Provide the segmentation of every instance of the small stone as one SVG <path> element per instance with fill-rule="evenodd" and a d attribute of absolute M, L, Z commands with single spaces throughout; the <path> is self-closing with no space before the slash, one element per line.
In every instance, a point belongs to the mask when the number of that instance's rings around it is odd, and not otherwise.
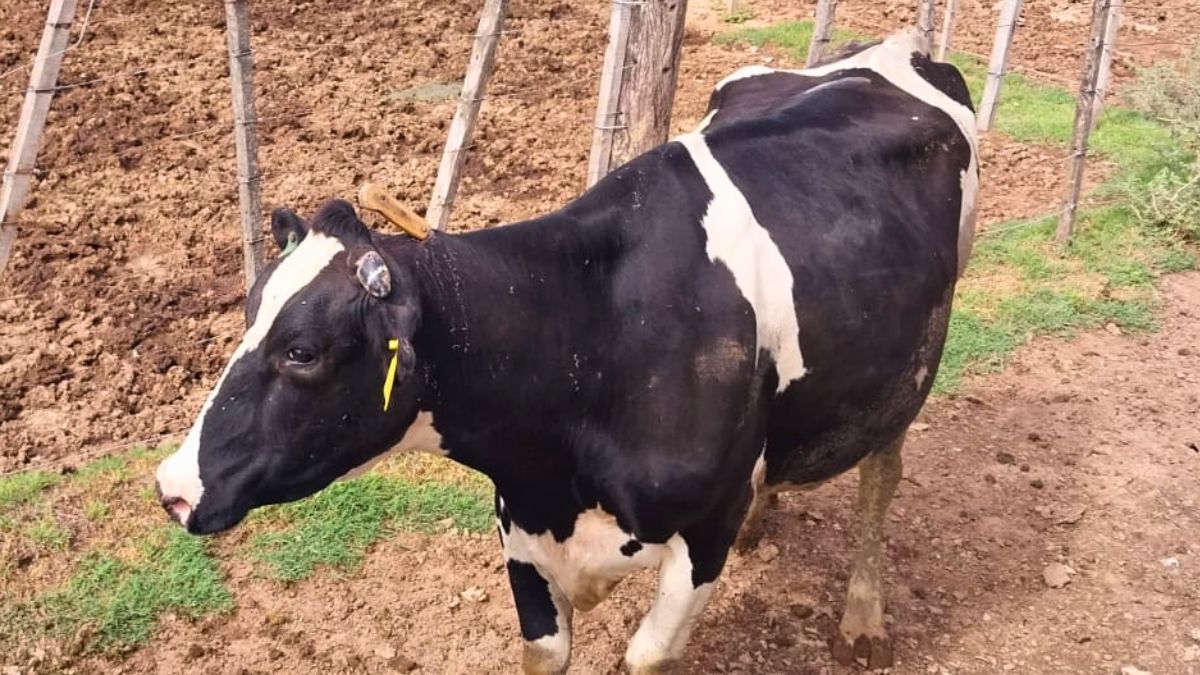
<path fill-rule="evenodd" d="M 1153 675 L 1150 671 L 1142 669 L 1133 665 L 1125 665 L 1120 668 L 1119 675 Z"/>
<path fill-rule="evenodd" d="M 814 608 L 810 605 L 803 603 L 794 603 L 789 606 L 790 613 L 797 618 L 802 619 L 806 619 L 814 614 Z"/>
<path fill-rule="evenodd" d="M 1016 464 L 1016 457 L 1010 453 L 1003 451 L 998 451 L 995 456 L 997 463 L 1004 465 L 1012 465 Z"/>
<path fill-rule="evenodd" d="M 1054 521 L 1056 525 L 1066 525 L 1078 523 L 1084 516 L 1087 510 L 1087 505 L 1078 505 L 1071 507 L 1067 507 L 1058 512 Z"/>
<path fill-rule="evenodd" d="M 1184 663 L 1190 663 L 1200 661 L 1200 645 L 1191 645 L 1184 649 L 1181 659 Z"/>
<path fill-rule="evenodd" d="M 488 601 L 488 594 L 482 589 L 478 587 L 469 587 L 461 593 L 461 597 L 465 600 L 476 603 L 482 603 Z"/>
<path fill-rule="evenodd" d="M 1188 637 L 1194 641 L 1200 644 L 1200 627 L 1193 627 L 1188 633 Z"/>
<path fill-rule="evenodd" d="M 1180 347 L 1177 353 L 1181 356 L 1189 356 L 1193 353 L 1189 348 L 1185 347 Z"/>
<path fill-rule="evenodd" d="M 1044 568 L 1043 573 L 1043 579 L 1047 586 L 1051 588 L 1062 588 L 1071 582 L 1071 577 L 1077 572 L 1068 566 L 1060 563 L 1051 563 Z"/>
<path fill-rule="evenodd" d="M 395 672 L 406 673 L 411 672 L 419 668 L 419 664 L 401 653 L 387 661 L 387 666 Z"/>
<path fill-rule="evenodd" d="M 916 432 L 920 432 L 927 431 L 930 427 L 929 423 L 915 422 L 909 425 L 909 429 Z"/>
<path fill-rule="evenodd" d="M 1113 335 L 1121 335 L 1122 332 L 1119 326 L 1114 323 L 1110 322 L 1105 325 L 1105 331 Z"/>
<path fill-rule="evenodd" d="M 275 646 L 270 646 L 267 651 L 267 656 L 270 661 L 276 661 L 280 659 L 284 656 L 284 652 Z"/>
<path fill-rule="evenodd" d="M 1044 489 L 1044 481 L 1041 479 L 1034 479 L 1030 481 L 1030 486 L 1036 489 Z"/>
<path fill-rule="evenodd" d="M 758 548 L 757 555 L 760 560 L 765 563 L 769 563 L 773 560 L 778 557 L 780 550 L 775 544 L 764 544 Z"/>
<path fill-rule="evenodd" d="M 1178 569 L 1180 566 L 1180 561 L 1175 557 L 1162 558 L 1159 562 L 1168 569 Z"/>
<path fill-rule="evenodd" d="M 989 484 L 994 484 L 998 481 L 995 476 L 989 473 L 984 473 L 984 481 Z"/>
<path fill-rule="evenodd" d="M 194 660 L 203 657 L 205 653 L 205 649 L 199 643 L 192 643 L 189 647 L 186 653 L 187 659 Z"/>

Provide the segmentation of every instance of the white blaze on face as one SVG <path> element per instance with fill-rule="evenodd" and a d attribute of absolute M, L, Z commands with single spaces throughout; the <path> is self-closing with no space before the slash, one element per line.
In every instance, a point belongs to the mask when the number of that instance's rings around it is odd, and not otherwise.
<path fill-rule="evenodd" d="M 177 499 L 183 502 L 173 507 L 174 514 L 183 524 L 199 503 L 205 491 L 199 473 L 199 446 L 206 415 L 216 402 L 226 377 L 239 359 L 259 346 L 268 334 L 287 302 L 315 279 L 344 248 L 343 244 L 335 238 L 316 232 L 310 232 L 295 250 L 282 260 L 263 287 L 259 306 L 251 324 L 203 406 L 194 424 L 179 449 L 160 464 L 156 474 L 158 485 L 164 499 Z"/>
<path fill-rule="evenodd" d="M 687 149 L 713 196 L 701 222 L 706 234 L 706 251 L 711 262 L 721 261 L 729 269 L 739 290 L 754 310 L 757 328 L 758 349 L 766 349 L 774 361 L 779 380 L 776 393 L 782 393 L 790 383 L 803 377 L 806 371 L 799 343 L 799 330 L 793 297 L 793 277 L 785 259 L 768 232 L 756 219 L 748 202 L 713 155 L 703 134 L 694 132 L 673 139 Z"/>

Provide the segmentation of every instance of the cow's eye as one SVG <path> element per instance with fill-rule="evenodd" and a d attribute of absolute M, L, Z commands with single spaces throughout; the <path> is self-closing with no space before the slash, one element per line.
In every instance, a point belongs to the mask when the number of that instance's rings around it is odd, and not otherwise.
<path fill-rule="evenodd" d="M 290 363 L 298 365 L 307 365 L 313 363 L 316 358 L 315 354 L 311 351 L 307 349 L 299 347 L 292 347 L 287 352 L 287 357 Z"/>

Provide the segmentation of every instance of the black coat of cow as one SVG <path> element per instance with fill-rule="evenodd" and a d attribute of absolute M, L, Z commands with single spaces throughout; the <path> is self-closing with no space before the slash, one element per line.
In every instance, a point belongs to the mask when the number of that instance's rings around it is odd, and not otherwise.
<path fill-rule="evenodd" d="M 590 608 L 633 568 L 659 566 L 660 593 L 625 657 L 633 672 L 653 673 L 677 659 L 740 530 L 749 538 L 766 497 L 780 489 L 823 481 L 861 463 L 862 544 L 835 652 L 885 666 L 892 656 L 883 627 L 879 561 L 880 522 L 899 473 L 899 445 L 936 377 L 954 286 L 969 251 L 977 173 L 968 93 L 958 72 L 919 53 L 911 36 L 899 35 L 807 71 L 743 70 L 718 85 L 701 128 L 642 155 L 557 212 L 522 223 L 458 235 L 436 233 L 425 241 L 371 233 L 347 202 L 330 202 L 309 222 L 281 211 L 273 224 L 278 241 L 302 240 L 263 275 L 247 303 L 248 332 L 181 449 L 159 468 L 164 505 L 194 533 L 232 527 L 254 506 L 303 497 L 394 447 L 436 450 L 489 476 L 496 485 L 498 520 L 526 647 L 526 672 L 562 672 L 569 661 L 571 607 Z M 380 393 L 393 355 L 399 371 L 385 411 Z"/>

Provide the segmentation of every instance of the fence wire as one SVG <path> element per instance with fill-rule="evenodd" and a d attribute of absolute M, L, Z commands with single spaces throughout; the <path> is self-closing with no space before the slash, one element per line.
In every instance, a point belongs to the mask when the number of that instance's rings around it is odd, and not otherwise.
<path fill-rule="evenodd" d="M 158 63 L 141 64 L 116 73 L 56 85 L 52 91 L 91 90 L 102 84 L 137 78 L 155 77 L 167 70 L 227 64 L 228 54 L 222 51 Z M 107 162 L 138 153 L 149 153 L 162 144 L 233 132 L 233 120 L 221 120 L 187 130 L 143 139 L 139 145 L 101 153 L 86 153 L 88 162 Z M 522 102 L 531 97 L 544 97 L 548 87 L 571 88 L 585 82 L 599 82 L 598 72 L 590 72 L 580 77 L 506 88 L 497 87 L 494 78 L 483 100 Z M 75 51 L 100 27 L 116 27 L 144 17 L 137 15 L 105 17 L 92 17 L 97 1 L 90 0 L 76 38 L 57 55 Z M 154 445 L 179 437 L 188 427 L 182 427 L 147 437 L 113 442 L 74 456 L 71 461 L 81 462 L 105 456 L 139 443 Z M 471 52 L 471 42 L 480 37 L 542 35 L 546 29 L 537 27 L 510 27 L 488 35 L 479 35 L 476 30 L 438 32 L 462 40 L 461 51 L 465 56 Z M 345 112 L 313 108 L 301 111 L 269 109 L 259 114 L 253 122 L 259 124 L 274 124 Z M 977 239 L 999 236 L 1011 231 L 1033 227 L 1051 217 L 1057 217 L 1070 207 L 1065 206 L 1046 214 L 1004 226 L 981 229 Z M 1078 86 L 1078 79 L 1011 63 L 1006 70 L 1067 87 L 1073 93 Z M 591 26 L 602 32 L 608 22 L 603 16 L 571 16 L 565 17 L 509 17 L 509 21 L 548 22 L 559 25 L 564 21 Z M 363 25 L 374 25 L 379 13 L 389 9 L 359 8 L 339 17 L 342 30 Z M 251 50 L 257 56 L 284 56 L 295 53 L 297 49 L 284 45 L 258 45 Z M 1191 46 L 1185 41 L 1158 40 L 1117 43 L 1116 53 L 1123 54 L 1122 47 L 1140 47 L 1164 45 Z M 35 57 L 0 74 L 0 84 L 10 84 L 14 75 L 31 70 L 38 63 Z M 61 470 L 62 461 L 34 464 L 0 474 L 4 476 L 36 470 Z M 222 172 L 222 182 L 236 189 L 236 173 L 231 163 L 227 172 Z M 137 350 L 140 356 L 174 353 L 168 347 L 156 347 L 148 350 Z M 0 91 L 0 96 L 26 96 L 27 90 L 8 86 Z M 232 339 L 234 335 L 214 335 L 192 343 L 198 346 L 222 339 Z M 30 225 L 39 223 L 39 219 L 19 219 L 0 224 Z M 988 57 L 960 49 L 953 50 L 988 63 Z M 0 300 L 24 299 L 33 294 L 8 294 Z M 283 171 L 263 171 L 258 179 L 281 175 Z M 1110 202 L 1089 201 L 1079 207 L 1093 208 Z M 1055 160 L 1064 161 L 1072 155 L 1069 151 Z M 333 35 L 340 29 L 336 26 L 326 26 Z M 594 123 L 594 116 L 588 114 L 586 123 Z M 48 167 L 40 167 L 34 171 L 45 172 Z M 207 224 L 217 226 L 215 217 Z M 234 150 L 231 138 L 228 150 Z M 436 106 L 441 102 L 425 102 Z"/>

